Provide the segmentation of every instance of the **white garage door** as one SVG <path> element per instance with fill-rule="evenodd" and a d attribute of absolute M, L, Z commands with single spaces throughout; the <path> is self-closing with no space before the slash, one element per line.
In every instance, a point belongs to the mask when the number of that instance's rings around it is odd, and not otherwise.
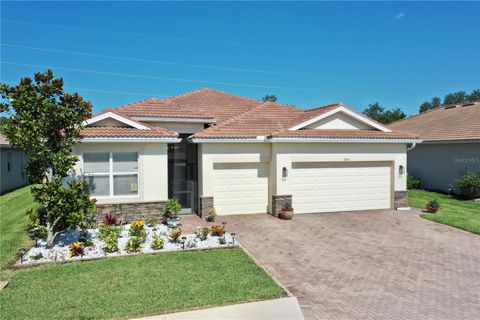
<path fill-rule="evenodd" d="M 218 214 L 235 214 L 266 213 L 268 202 L 268 179 L 269 169 L 267 163 L 216 163 L 214 166 L 214 205 Z"/>
<path fill-rule="evenodd" d="M 368 162 L 334 163 L 315 162 L 303 163 L 292 163 L 292 172 L 291 177 L 293 186 L 292 199 L 292 204 L 295 213 L 307 213 L 363 210 L 376 209 L 386 209 L 391 207 L 391 168 L 389 162 Z"/>

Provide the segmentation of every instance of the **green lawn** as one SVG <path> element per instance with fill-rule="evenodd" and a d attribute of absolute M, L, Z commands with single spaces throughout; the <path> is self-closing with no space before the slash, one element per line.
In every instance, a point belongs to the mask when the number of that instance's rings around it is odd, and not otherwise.
<path fill-rule="evenodd" d="M 283 290 L 239 248 L 218 250 L 170 253 L 105 259 L 101 260 L 46 265 L 25 270 L 14 277 L 7 288 L 0 290 L 1 319 L 45 318 L 52 319 L 79 318 L 87 319 L 110 318 L 123 318 L 172 312 L 174 311 L 280 297 Z"/>
<path fill-rule="evenodd" d="M 409 204 L 410 206 L 424 209 L 428 201 L 436 199 L 440 202 L 441 208 L 436 214 L 428 214 L 430 213 L 421 214 L 421 217 L 437 222 L 459 228 L 473 233 L 480 234 L 480 202 L 469 201 L 463 200 L 459 200 L 443 194 L 421 190 L 409 190 Z"/>
<path fill-rule="evenodd" d="M 17 252 L 20 247 L 29 247 L 33 244 L 25 231 L 27 227 L 28 219 L 25 214 L 25 210 L 34 206 L 33 198 L 30 192 L 30 187 L 28 186 L 0 196 L 0 280 L 7 278 L 11 275 L 11 271 L 7 268 L 12 265 L 17 258 Z"/>

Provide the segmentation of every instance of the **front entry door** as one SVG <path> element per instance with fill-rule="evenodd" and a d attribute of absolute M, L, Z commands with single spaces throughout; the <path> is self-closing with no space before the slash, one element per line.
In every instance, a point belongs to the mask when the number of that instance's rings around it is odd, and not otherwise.
<path fill-rule="evenodd" d="M 197 185 L 198 181 L 197 164 L 197 144 L 189 143 L 187 140 L 188 135 L 179 135 L 182 140 L 180 143 L 168 145 L 168 175 L 169 197 L 170 199 L 175 198 L 179 200 L 183 208 L 181 213 L 191 213 L 196 211 L 197 203 Z"/>

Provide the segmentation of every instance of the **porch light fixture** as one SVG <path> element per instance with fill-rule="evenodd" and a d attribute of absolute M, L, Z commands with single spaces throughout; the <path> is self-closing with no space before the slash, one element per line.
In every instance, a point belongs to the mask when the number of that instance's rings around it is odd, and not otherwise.
<path fill-rule="evenodd" d="M 283 167 L 282 170 L 282 181 L 286 181 L 286 177 L 288 176 L 288 171 L 286 167 Z"/>
<path fill-rule="evenodd" d="M 400 165 L 399 168 L 399 177 L 402 177 L 404 174 L 405 173 L 405 169 L 403 165 Z"/>
<path fill-rule="evenodd" d="M 184 236 L 180 239 L 182 239 L 182 248 L 185 249 L 185 243 L 187 238 L 188 237 Z"/>
<path fill-rule="evenodd" d="M 25 248 L 21 248 L 18 250 L 18 254 L 20 258 L 20 263 L 23 263 L 24 254 L 25 255 L 27 250 Z"/>

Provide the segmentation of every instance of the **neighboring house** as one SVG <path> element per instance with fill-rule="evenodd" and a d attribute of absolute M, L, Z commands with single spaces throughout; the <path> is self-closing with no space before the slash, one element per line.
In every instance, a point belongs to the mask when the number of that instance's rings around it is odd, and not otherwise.
<path fill-rule="evenodd" d="M 0 179 L 1 177 L 0 186 L 0 194 L 3 194 L 7 192 L 26 185 L 28 184 L 28 180 L 26 175 L 25 168 L 27 159 L 26 155 L 22 152 L 16 149 L 11 147 L 7 139 L 4 135 L 0 134 L 0 142 L 1 166 Z"/>
<path fill-rule="evenodd" d="M 468 172 L 480 173 L 480 102 L 472 102 L 459 105 L 451 105 L 431 110 L 391 124 L 390 127 L 397 130 L 404 130 L 418 134 L 423 142 L 408 152 L 408 172 L 413 176 L 421 179 L 423 188 L 448 192 L 451 188 L 455 192 L 455 181 Z"/>
<path fill-rule="evenodd" d="M 262 102 L 210 89 L 202 89 L 164 99 L 153 98 L 96 114 L 86 122 L 82 143 L 74 147 L 81 160 L 76 164 L 76 174 L 86 177 L 92 184 L 91 194 L 97 198 L 97 205 L 104 213 L 114 208 L 113 204 L 121 203 L 124 210 L 148 213 L 161 211 L 166 200 L 175 196 L 182 203 L 185 212 L 196 212 L 202 216 L 215 206 L 218 215 L 229 214 L 270 213 L 275 215 L 286 205 L 293 206 L 295 213 L 305 213 L 394 208 L 407 205 L 406 176 L 406 163 L 407 147 L 419 141 L 416 135 L 393 130 L 340 103 L 307 110 L 270 102 Z"/>

